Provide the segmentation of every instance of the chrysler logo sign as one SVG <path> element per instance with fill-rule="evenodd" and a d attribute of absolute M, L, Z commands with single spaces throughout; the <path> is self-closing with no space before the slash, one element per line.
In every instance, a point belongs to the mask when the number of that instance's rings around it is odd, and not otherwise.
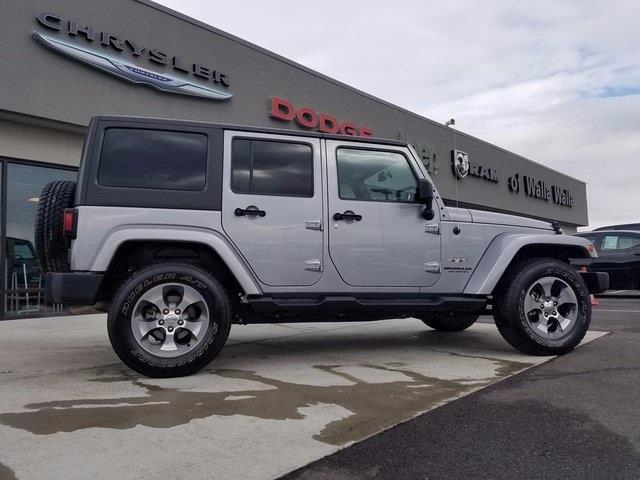
<path fill-rule="evenodd" d="M 33 31 L 33 38 L 46 47 L 63 55 L 132 83 L 147 85 L 165 92 L 180 94 L 215 100 L 228 100 L 234 95 L 227 90 L 229 86 L 228 77 L 202 64 L 196 63 L 186 63 L 177 57 L 171 57 L 165 52 L 135 43 L 128 39 L 124 39 L 106 32 L 95 32 L 92 27 L 78 24 L 74 21 L 68 21 L 63 25 L 62 19 L 53 14 L 39 13 L 36 18 L 39 24 L 49 30 L 58 32 L 65 31 L 69 37 L 82 37 L 87 41 L 84 45 L 74 40 L 62 38 L 57 35 Z M 126 52 L 136 59 L 145 56 L 153 64 L 171 67 L 173 73 L 166 73 L 142 67 L 125 58 Z M 102 48 L 88 48 L 85 44 L 98 43 Z"/>

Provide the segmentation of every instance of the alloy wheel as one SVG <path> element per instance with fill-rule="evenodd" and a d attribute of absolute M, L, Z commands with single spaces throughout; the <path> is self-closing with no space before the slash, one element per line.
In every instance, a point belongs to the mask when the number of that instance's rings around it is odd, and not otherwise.
<path fill-rule="evenodd" d="M 196 290 L 186 285 L 175 283 L 167 283 L 153 287 L 143 294 L 134 307 L 131 322 L 131 326 L 134 337 L 139 345 L 148 352 L 159 357 L 172 358 L 188 353 L 199 345 L 208 329 L 211 320 L 208 306 L 203 296 Z"/>
<path fill-rule="evenodd" d="M 528 289 L 524 301 L 524 313 L 534 333 L 542 338 L 557 340 L 569 334 L 578 319 L 578 301 L 576 293 L 567 282 L 557 277 L 547 276 L 534 281 Z"/>

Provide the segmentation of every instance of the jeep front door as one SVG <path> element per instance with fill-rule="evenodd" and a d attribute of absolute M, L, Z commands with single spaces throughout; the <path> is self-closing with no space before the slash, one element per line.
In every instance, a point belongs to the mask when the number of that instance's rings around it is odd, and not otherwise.
<path fill-rule="evenodd" d="M 332 261 L 344 281 L 353 286 L 409 287 L 426 287 L 434 284 L 439 277 L 440 265 L 440 254 L 439 217 L 426 221 L 421 214 L 425 206 L 414 202 L 417 191 L 418 166 L 407 148 L 370 145 L 364 147 L 361 143 L 327 140 L 328 197 L 329 253 Z"/>
<path fill-rule="evenodd" d="M 319 139 L 302 137 L 226 131 L 225 135 L 223 197 L 222 219 L 224 230 L 247 261 L 260 281 L 271 286 L 302 286 L 315 284 L 321 277 L 323 238 L 321 227 L 322 213 L 322 181 Z"/>

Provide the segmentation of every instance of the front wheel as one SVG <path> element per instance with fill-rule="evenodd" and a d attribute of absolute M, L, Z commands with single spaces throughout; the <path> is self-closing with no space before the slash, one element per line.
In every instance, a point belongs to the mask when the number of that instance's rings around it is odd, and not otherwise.
<path fill-rule="evenodd" d="M 494 298 L 494 314 L 495 322 L 504 339 L 517 349 L 531 355 L 557 355 L 566 353 L 578 345 L 588 330 L 591 317 L 591 307 L 588 289 L 583 279 L 573 268 L 558 260 L 550 258 L 525 260 L 515 265 L 506 273 Z"/>
<path fill-rule="evenodd" d="M 189 264 L 167 263 L 147 268 L 133 275 L 121 288 L 114 299 L 108 318 L 108 332 L 111 343 L 117 355 L 127 366 L 144 375 L 154 377 L 174 377 L 192 374 L 208 364 L 221 350 L 228 337 L 232 318 L 230 297 L 221 283 L 207 272 Z"/>

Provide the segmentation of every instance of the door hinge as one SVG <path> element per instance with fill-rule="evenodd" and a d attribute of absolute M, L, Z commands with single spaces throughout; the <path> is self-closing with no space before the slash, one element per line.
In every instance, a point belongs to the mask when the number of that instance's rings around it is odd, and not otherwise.
<path fill-rule="evenodd" d="M 308 229 L 313 230 L 322 231 L 322 222 L 319 220 L 307 220 L 309 221 L 305 221 L 305 228 Z"/>
<path fill-rule="evenodd" d="M 426 225 L 425 226 L 425 231 L 426 233 L 437 234 L 435 235 L 439 234 L 439 225 L 437 224 L 428 224 Z"/>
<path fill-rule="evenodd" d="M 322 270 L 322 266 L 321 261 L 317 259 L 312 259 L 314 260 L 309 260 L 305 261 L 305 270 L 321 272 Z"/>
<path fill-rule="evenodd" d="M 431 273 L 440 273 L 440 263 L 438 262 L 426 262 L 424 265 L 425 271 Z"/>

